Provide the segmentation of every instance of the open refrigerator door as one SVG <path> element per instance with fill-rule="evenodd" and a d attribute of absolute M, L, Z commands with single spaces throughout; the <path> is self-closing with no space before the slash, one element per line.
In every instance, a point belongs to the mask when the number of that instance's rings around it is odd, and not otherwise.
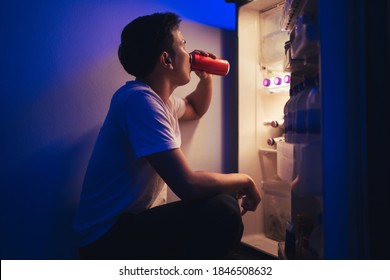
<path fill-rule="evenodd" d="M 262 192 L 263 200 L 259 208 L 255 213 L 244 216 L 245 231 L 242 242 L 272 256 L 282 258 L 305 259 L 322 259 L 322 240 L 321 225 L 322 203 L 321 130 L 321 103 L 319 79 L 319 39 L 317 19 L 317 1 L 296 0 L 292 1 L 262 1 L 258 0 L 239 6 L 238 13 L 238 125 L 239 129 L 238 150 L 238 170 L 253 177 Z"/>

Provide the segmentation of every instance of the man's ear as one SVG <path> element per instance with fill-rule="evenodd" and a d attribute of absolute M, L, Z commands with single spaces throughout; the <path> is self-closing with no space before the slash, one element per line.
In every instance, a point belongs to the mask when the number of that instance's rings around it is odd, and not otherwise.
<path fill-rule="evenodd" d="M 173 68 L 172 61 L 172 60 L 168 52 L 164 51 L 161 55 L 160 57 L 160 61 L 163 66 L 167 68 L 171 69 Z"/>

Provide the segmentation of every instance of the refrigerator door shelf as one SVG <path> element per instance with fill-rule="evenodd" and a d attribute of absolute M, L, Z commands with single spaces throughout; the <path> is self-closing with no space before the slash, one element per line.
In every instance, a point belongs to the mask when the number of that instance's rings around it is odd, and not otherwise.
<path fill-rule="evenodd" d="M 265 154 L 271 153 L 272 154 L 276 154 L 277 152 L 277 150 L 276 149 L 268 148 L 261 148 L 260 147 L 259 152 Z"/>

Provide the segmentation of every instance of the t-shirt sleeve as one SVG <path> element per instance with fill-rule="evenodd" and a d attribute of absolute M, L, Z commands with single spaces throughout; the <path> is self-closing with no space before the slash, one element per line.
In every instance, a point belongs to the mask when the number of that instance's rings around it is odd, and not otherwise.
<path fill-rule="evenodd" d="M 172 94 L 170 98 L 173 108 L 173 109 L 176 113 L 178 119 L 180 119 L 184 114 L 185 113 L 186 101 L 182 98 L 173 95 Z"/>
<path fill-rule="evenodd" d="M 126 133 L 127 133 L 134 154 L 137 158 L 180 147 L 175 138 L 173 130 L 166 111 L 161 103 L 156 98 L 149 95 L 134 94 L 131 98 L 127 99 L 124 110 L 125 110 Z"/>

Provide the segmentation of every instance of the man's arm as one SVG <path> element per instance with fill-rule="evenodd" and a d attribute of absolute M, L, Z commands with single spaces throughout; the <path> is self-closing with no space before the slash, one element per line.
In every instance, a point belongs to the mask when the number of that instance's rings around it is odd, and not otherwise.
<path fill-rule="evenodd" d="M 212 91 L 212 75 L 202 71 L 195 71 L 196 75 L 200 78 L 200 80 L 194 92 L 185 97 L 186 105 L 185 113 L 184 113 L 180 120 L 196 120 L 202 117 L 207 111 L 209 107 L 211 101 Z M 207 52 L 200 50 L 194 50 L 193 52 L 201 55 L 210 57 L 215 59 L 217 57 L 213 53 Z"/>
<path fill-rule="evenodd" d="M 208 74 L 204 72 L 197 72 L 196 73 L 200 79 L 200 80 L 195 90 L 187 96 L 185 97 L 186 105 L 185 111 L 183 115 L 179 120 L 196 120 L 202 117 L 207 111 L 209 107 L 211 101 L 212 93 L 212 79 L 213 79 L 212 75 Z"/>
<path fill-rule="evenodd" d="M 260 195 L 253 180 L 247 175 L 239 173 L 224 174 L 204 171 L 193 171 L 190 167 L 185 157 L 180 149 L 174 149 L 147 156 L 149 162 L 160 176 L 167 184 L 177 196 L 183 200 L 189 200 L 221 193 L 234 193 L 243 198 L 241 206 L 243 207 L 242 214 L 245 214 L 246 211 L 255 211 L 261 200 Z"/>

